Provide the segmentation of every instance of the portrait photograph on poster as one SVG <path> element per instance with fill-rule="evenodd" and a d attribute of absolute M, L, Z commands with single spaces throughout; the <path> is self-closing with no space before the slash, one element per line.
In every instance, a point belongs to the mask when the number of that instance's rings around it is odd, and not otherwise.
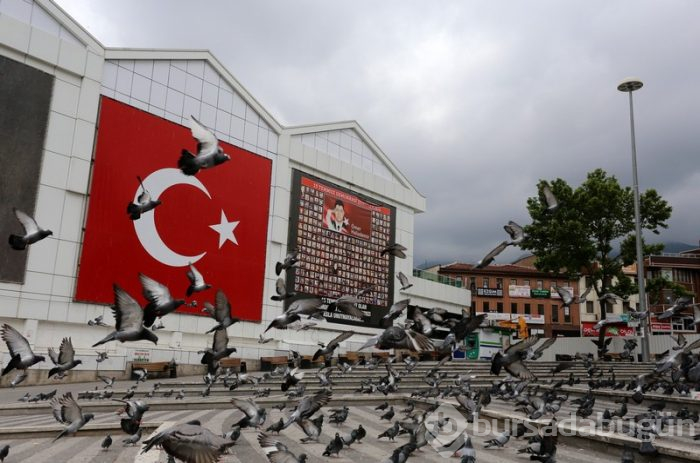
<path fill-rule="evenodd" d="M 393 207 L 300 171 L 294 170 L 290 219 L 289 248 L 299 251 L 299 265 L 292 269 L 292 278 L 287 278 L 288 290 L 298 293 L 296 298 L 313 296 L 322 298 L 327 304 L 344 295 L 356 295 L 366 290 L 359 298 L 362 302 L 358 306 L 365 315 L 362 320 L 340 312 L 325 312 L 326 319 L 331 322 L 378 327 L 393 301 L 393 262 L 388 255 L 381 256 L 381 250 L 395 238 L 395 211 Z"/>

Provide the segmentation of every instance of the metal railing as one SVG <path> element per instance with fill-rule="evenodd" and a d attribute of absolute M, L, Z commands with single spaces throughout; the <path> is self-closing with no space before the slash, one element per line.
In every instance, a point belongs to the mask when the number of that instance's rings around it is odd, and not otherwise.
<path fill-rule="evenodd" d="M 440 283 L 459 288 L 463 287 L 462 281 L 457 279 L 418 269 L 413 269 L 413 276 L 419 278 Z"/>

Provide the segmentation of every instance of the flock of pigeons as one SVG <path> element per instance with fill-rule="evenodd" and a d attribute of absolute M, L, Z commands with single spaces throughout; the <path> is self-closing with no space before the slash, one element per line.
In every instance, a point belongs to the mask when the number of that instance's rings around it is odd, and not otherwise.
<path fill-rule="evenodd" d="M 511 402 L 530 419 L 552 416 L 552 426 L 556 426 L 556 413 L 569 398 L 560 392 L 563 380 L 542 391 L 529 385 L 536 378 L 524 362 L 538 358 L 556 339 L 548 339 L 537 348 L 539 337 L 530 337 L 496 354 L 491 361 L 491 373 L 498 376 L 503 368 L 513 378 L 494 382 L 492 388 L 472 388 L 468 377 L 456 377 L 453 385 L 443 386 L 447 373 L 441 369 L 457 349 L 465 349 L 464 338 L 483 324 L 487 315 L 448 317 L 445 310 L 410 307 L 408 299 L 394 303 L 383 320 L 385 329 L 359 348 L 404 349 L 417 353 L 435 350 L 442 361 L 423 378 L 431 389 L 417 394 L 426 397 L 454 397 L 465 415 L 471 420 L 496 397 Z M 219 289 L 213 305 L 205 302 L 203 310 L 216 320 L 211 348 L 202 351 L 201 363 L 207 366 L 205 397 L 218 380 L 232 390 L 243 384 L 260 384 L 274 377 L 281 377 L 281 390 L 291 399 L 300 399 L 289 415 L 261 431 L 257 439 L 271 463 L 305 462 L 306 454 L 294 455 L 282 441 L 271 436 L 295 424 L 305 433 L 302 442 L 319 441 L 325 415 L 313 416 L 332 399 L 332 375 L 342 375 L 361 365 L 370 370 L 378 368 L 379 360 L 321 368 L 316 375 L 322 390 L 306 396 L 304 374 L 299 367 L 301 356 L 294 352 L 294 367 L 283 367 L 260 377 L 241 373 L 223 375 L 220 362 L 237 350 L 229 345 L 227 328 L 239 321 L 233 315 L 226 295 Z M 268 413 L 252 399 L 231 399 L 231 403 L 242 415 L 230 432 L 220 437 L 196 421 L 174 426 L 144 441 L 143 453 L 156 446 L 163 448 L 170 458 L 190 462 L 214 462 L 235 443 L 243 428 L 261 429 Z M 553 372 L 562 371 L 582 360 L 589 370 L 589 388 L 626 388 L 634 392 L 632 399 L 640 404 L 646 392 L 658 390 L 686 395 L 700 387 L 700 357 L 691 352 L 700 347 L 700 340 L 689 344 L 679 337 L 675 348 L 664 355 L 654 371 L 626 381 L 601 378 L 603 373 L 587 356 L 559 363 Z M 161 319 L 187 303 L 182 299 L 175 299 L 166 286 L 143 274 L 138 274 L 147 303 L 144 308 L 117 284 L 113 285 L 115 329 L 92 347 L 111 342 L 149 341 L 158 344 L 156 319 Z M 377 437 L 392 440 L 406 432 L 411 440 L 393 451 L 386 463 L 402 463 L 438 436 L 445 422 L 427 422 L 432 409 L 420 410 L 410 401 L 403 420 L 392 421 L 397 411 L 385 404 L 377 408 L 392 425 Z M 296 299 L 264 330 L 307 329 L 327 311 L 339 311 L 361 319 L 363 314 L 356 304 L 373 288 L 367 287 L 357 294 L 344 294 L 328 305 L 317 298 Z M 198 143 L 196 155 L 184 149 L 177 164 L 185 175 L 195 175 L 202 169 L 211 168 L 229 160 L 212 132 L 191 117 L 191 131 Z M 0 333 L 10 352 L 10 360 L 1 372 L 3 376 L 16 369 L 20 374 L 11 382 L 13 387 L 25 380 L 27 369 L 47 359 L 33 352 L 27 339 L 9 324 L 3 324 Z M 70 392 L 56 398 L 54 391 L 35 400 L 49 400 L 55 419 L 66 426 L 55 439 L 74 434 L 95 417 L 83 411 Z M 121 427 L 129 436 L 123 444 L 134 445 L 140 441 L 142 418 L 149 408 L 144 400 L 134 400 L 135 385 L 120 399 Z M 397 393 L 403 375 L 413 370 L 418 362 L 409 356 L 401 373 L 388 361 L 383 365 L 386 373 L 363 382 L 357 393 Z M 24 212 L 13 210 L 25 233 L 8 237 L 12 248 L 20 251 L 52 234 Z M 70 337 L 65 337 L 57 351 L 49 348 L 48 357 L 54 364 L 48 376 L 61 378 L 79 364 Z M 522 451 L 535 460 L 550 463 L 556 462 L 556 434 L 540 431 Z M 336 455 L 367 436 L 361 425 L 346 435 L 335 434 L 322 455 Z M 477 268 L 486 266 L 509 245 L 519 245 L 524 238 L 522 227 L 511 221 L 504 227 L 510 236 L 480 261 Z M 441 446 L 442 451 L 449 450 L 464 463 L 476 462 L 476 452 L 465 432 L 454 441 Z M 138 177 L 142 192 L 126 209 L 131 221 L 160 205 L 160 200 L 152 198 Z M 341 344 L 356 334 L 347 330 L 316 351 L 312 359 L 329 361 Z M 642 424 L 633 430 L 642 439 L 641 454 L 655 454 L 652 439 L 659 429 Z M 187 296 L 211 288 L 193 265 L 189 265 Z M 508 430 L 486 443 L 485 447 L 501 447 L 524 434 Z M 275 268 L 277 276 L 298 264 L 298 253 L 292 250 Z M 272 299 L 282 301 L 295 296 L 280 276 Z M 678 299 L 675 305 L 658 318 L 665 318 L 690 307 L 700 311 L 690 300 Z M 591 392 L 578 401 L 580 416 L 590 415 L 595 398 Z M 565 305 L 582 302 L 590 289 L 576 299 L 566 288 L 556 288 Z M 350 409 L 345 406 L 331 410 L 329 422 L 339 424 L 346 420 Z M 406 248 L 393 242 L 380 253 L 404 259 Z M 100 377 L 106 383 L 105 390 L 84 398 L 111 398 L 114 378 Z M 600 358 L 605 356 L 609 344 L 603 323 L 597 345 Z M 545 184 L 543 194 L 549 209 L 557 208 L 557 200 Z M 447 336 L 437 344 L 429 337 L 437 326 L 447 330 Z M 397 273 L 403 291 L 412 285 L 402 272 Z M 646 422 L 663 417 L 657 409 L 649 411 Z M 625 416 L 625 409 L 608 412 L 608 419 Z M 101 317 L 88 321 L 90 326 L 106 326 Z M 113 442 L 110 435 L 101 444 L 106 451 Z M 624 346 L 628 357 L 637 346 L 630 343 Z M 269 395 L 269 388 L 256 391 L 257 398 Z M 9 447 L 0 448 L 0 462 L 7 454 Z M 263 344 L 273 340 L 261 334 L 258 342 Z M 98 363 L 107 359 L 107 354 L 98 352 Z M 140 380 L 145 380 L 148 372 L 142 372 Z M 576 382 L 571 374 L 568 383 Z M 184 390 L 176 398 L 184 398 Z"/>

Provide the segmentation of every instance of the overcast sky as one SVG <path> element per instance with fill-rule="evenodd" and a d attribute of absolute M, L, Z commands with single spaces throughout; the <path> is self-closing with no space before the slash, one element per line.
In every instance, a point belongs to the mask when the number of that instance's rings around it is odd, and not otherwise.
<path fill-rule="evenodd" d="M 655 188 L 675 209 L 661 240 L 697 244 L 700 237 L 700 31 L 700 2 L 694 1 L 456 1 L 359 0 L 345 1 L 310 1 L 58 0 L 60 5 L 107 47 L 209 49 L 284 126 L 352 119 L 357 120 L 427 200 L 428 211 L 416 217 L 415 266 L 428 262 L 476 261 L 506 236 L 501 227 L 509 220 L 527 224 L 526 197 L 535 195 L 537 180 L 561 177 L 576 187 L 590 170 L 601 167 L 627 185 L 632 183 L 628 98 L 616 90 L 618 82 L 629 75 L 641 78 L 645 85 L 634 96 L 640 190 Z M 495 261 L 502 264 L 522 253 L 513 249 Z"/>

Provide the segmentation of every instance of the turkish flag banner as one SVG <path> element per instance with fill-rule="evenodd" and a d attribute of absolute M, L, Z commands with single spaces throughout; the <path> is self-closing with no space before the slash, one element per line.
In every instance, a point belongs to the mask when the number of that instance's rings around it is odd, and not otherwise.
<path fill-rule="evenodd" d="M 200 170 L 195 176 L 184 175 L 177 167 L 182 148 L 196 153 L 197 144 L 190 129 L 106 97 L 102 97 L 84 241 L 80 261 L 75 299 L 79 301 L 113 304 L 112 284 L 116 283 L 145 305 L 138 274 L 142 273 L 167 286 L 175 299 L 198 302 L 196 307 L 182 306 L 178 311 L 201 315 L 204 301 L 214 302 L 216 289 L 222 289 L 231 303 L 234 316 L 248 321 L 261 321 L 262 309 L 272 161 L 266 158 L 226 143 L 219 143 L 231 160 L 212 168 Z M 152 198 L 162 201 L 160 205 L 132 221 L 126 211 L 127 205 L 143 192 L 136 177 L 140 177 Z M 190 283 L 186 275 L 189 263 L 193 264 L 212 288 L 186 297 L 185 293 Z"/>

